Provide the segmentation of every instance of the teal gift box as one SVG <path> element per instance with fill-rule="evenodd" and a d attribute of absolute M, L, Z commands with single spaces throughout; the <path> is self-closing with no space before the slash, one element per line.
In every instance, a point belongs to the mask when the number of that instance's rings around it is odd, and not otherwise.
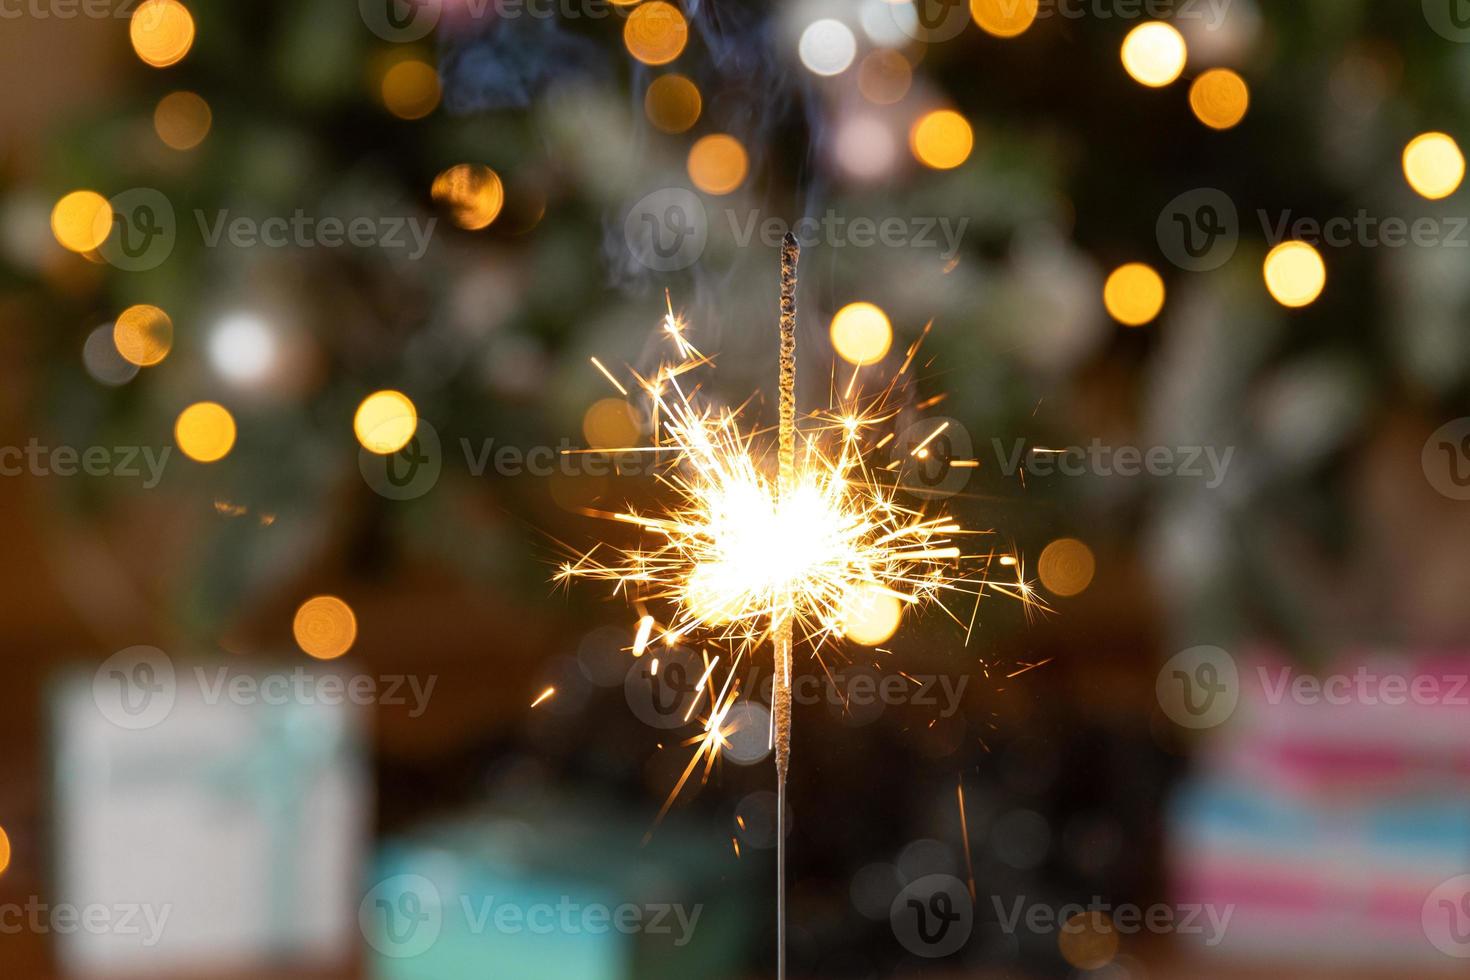
<path fill-rule="evenodd" d="M 770 897 L 759 888 L 762 859 L 739 861 L 723 828 L 698 822 L 664 824 L 643 844 L 649 825 L 601 800 L 566 800 L 553 804 L 496 809 L 428 828 L 384 845 L 360 907 L 359 920 L 369 949 L 370 975 L 378 980 L 716 980 L 739 977 Z"/>
<path fill-rule="evenodd" d="M 87 976 L 138 975 L 196 976 L 206 972 L 349 963 L 357 948 L 355 915 L 372 802 L 364 751 L 364 710 L 335 691 L 346 690 L 337 671 L 322 665 L 242 668 L 223 661 L 182 661 L 147 646 L 116 653 L 93 673 L 74 673 L 60 680 L 51 691 L 57 901 L 112 924 L 104 929 L 79 929 L 55 935 L 58 958 L 69 974 Z"/>

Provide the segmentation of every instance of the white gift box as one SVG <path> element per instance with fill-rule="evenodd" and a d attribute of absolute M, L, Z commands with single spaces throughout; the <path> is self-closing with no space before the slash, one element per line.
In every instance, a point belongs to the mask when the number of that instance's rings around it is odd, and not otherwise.
<path fill-rule="evenodd" d="M 112 657 L 92 676 L 78 676 L 60 684 L 53 701 L 57 903 L 76 907 L 82 927 L 56 932 L 57 955 L 68 973 L 81 976 L 187 974 L 284 963 L 313 965 L 345 962 L 357 947 L 356 910 L 372 797 L 363 758 L 364 711 L 344 698 L 329 697 L 340 681 L 327 668 L 266 670 L 176 662 L 154 648 L 132 648 Z"/>

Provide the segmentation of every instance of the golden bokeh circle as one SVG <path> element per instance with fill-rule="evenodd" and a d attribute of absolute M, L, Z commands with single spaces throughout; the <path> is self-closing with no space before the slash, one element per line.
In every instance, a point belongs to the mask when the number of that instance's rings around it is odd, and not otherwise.
<path fill-rule="evenodd" d="M 403 393 L 395 390 L 381 390 L 368 395 L 360 404 L 354 416 L 354 432 L 362 447 L 375 454 L 388 455 L 397 452 L 409 443 L 417 430 L 418 416 L 413 402 Z"/>
<path fill-rule="evenodd" d="M 1312 245 L 1299 241 L 1289 241 L 1275 247 L 1266 257 L 1263 270 L 1267 287 L 1272 297 L 1284 306 L 1291 308 L 1305 307 L 1315 301 L 1323 292 L 1326 282 L 1326 267 L 1320 254 Z"/>
<path fill-rule="evenodd" d="M 438 73 L 432 65 L 415 58 L 409 58 L 392 65 L 384 74 L 380 88 L 384 105 L 392 115 L 405 120 L 415 120 L 423 118 L 433 112 L 440 102 L 442 91 Z"/>
<path fill-rule="evenodd" d="M 1062 538 L 1050 542 L 1043 550 L 1038 560 L 1037 573 L 1042 583 L 1050 592 L 1060 597 L 1069 597 L 1077 595 L 1086 590 L 1094 578 L 1096 567 L 1095 557 L 1091 549 L 1083 542 L 1074 538 Z"/>
<path fill-rule="evenodd" d="M 867 54 L 860 63 L 858 74 L 858 87 L 864 98 L 877 105 L 890 105 L 901 101 L 912 87 L 913 70 L 909 62 L 899 51 L 891 49 L 880 49 Z"/>
<path fill-rule="evenodd" d="M 431 196 L 438 203 L 447 208 L 454 223 L 467 230 L 481 230 L 493 223 L 503 209 L 505 198 L 504 185 L 498 174 L 487 165 L 463 163 L 448 168 L 436 177 L 431 187 Z"/>
<path fill-rule="evenodd" d="M 641 426 L 636 412 L 631 404 L 621 397 L 608 397 L 593 403 L 584 414 L 582 425 L 583 433 L 589 447 L 596 449 L 622 449 L 636 447 L 641 434 Z"/>
<path fill-rule="evenodd" d="M 1183 73 L 1188 57 L 1188 49 L 1183 35 L 1171 25 L 1160 21 L 1154 21 L 1137 26 L 1126 36 L 1121 53 L 1125 71 L 1138 82 L 1149 87 L 1164 87 L 1174 82 Z"/>
<path fill-rule="evenodd" d="M 875 588 L 861 588 L 853 591 L 848 597 L 842 612 L 842 628 L 844 636 L 851 641 L 866 646 L 875 646 L 889 640 L 899 628 L 902 614 L 902 605 L 899 599 L 888 591 Z"/>
<path fill-rule="evenodd" d="M 935 169 L 953 169 L 964 163 L 970 156 L 974 143 L 973 130 L 968 121 L 958 112 L 946 109 L 930 111 L 919 118 L 912 127 L 910 135 L 910 146 L 914 155 L 922 164 Z"/>
<path fill-rule="evenodd" d="M 0 826 L 0 875 L 3 875 L 10 865 L 12 857 L 12 846 L 8 834 L 4 828 Z"/>
<path fill-rule="evenodd" d="M 662 0 L 653 0 L 640 6 L 631 12 L 624 27 L 624 42 L 631 55 L 643 63 L 656 66 L 672 62 L 683 52 L 688 40 L 688 24 L 682 12 L 675 6 Z"/>
<path fill-rule="evenodd" d="M 1085 971 L 1099 970 L 1111 963 L 1117 955 L 1120 944 L 1119 933 L 1109 916 L 1100 911 L 1084 911 L 1071 916 L 1058 931 L 1057 939 L 1060 955 L 1074 968 Z"/>
<path fill-rule="evenodd" d="M 316 659 L 327 660 L 338 658 L 349 651 L 357 638 L 357 622 L 354 612 L 346 602 L 336 596 L 320 595 L 309 599 L 298 608 L 293 619 L 293 635 L 301 650 Z"/>
<path fill-rule="evenodd" d="M 185 455 L 196 462 L 211 463 L 224 458 L 232 449 L 237 437 L 236 422 L 227 409 L 215 402 L 199 402 L 189 406 L 179 415 L 174 428 L 175 443 Z"/>
<path fill-rule="evenodd" d="M 1403 168 L 1406 179 L 1415 192 L 1430 200 L 1440 200 L 1453 194 L 1462 184 L 1466 171 L 1466 160 L 1456 141 L 1450 135 L 1440 132 L 1428 132 L 1415 137 L 1406 147 L 1403 153 Z"/>
<path fill-rule="evenodd" d="M 53 235 L 64 248 L 79 253 L 93 251 L 105 242 L 111 232 L 113 213 L 110 203 L 102 195 L 90 190 L 77 190 L 64 195 L 53 208 L 50 219 Z"/>
<path fill-rule="evenodd" d="M 1200 75 L 1191 86 L 1189 96 L 1191 108 L 1197 118 L 1207 126 L 1217 130 L 1226 130 L 1238 125 L 1247 114 L 1250 103 L 1249 87 L 1241 76 L 1230 69 L 1216 68 L 1207 71 Z"/>
<path fill-rule="evenodd" d="M 854 302 L 843 307 L 834 315 L 830 327 L 831 340 L 839 355 L 848 363 L 860 366 L 876 363 L 884 358 L 891 347 L 893 336 L 890 319 L 881 308 L 869 302 Z"/>
<path fill-rule="evenodd" d="M 154 127 L 159 139 L 172 149 L 183 151 L 195 148 L 207 137 L 212 124 L 212 112 L 206 100 L 192 91 L 177 91 L 165 95 L 156 105 L 154 115 Z"/>
<path fill-rule="evenodd" d="M 144 0 L 133 13 L 129 26 L 131 43 L 137 56 L 150 66 L 161 68 L 176 64 L 187 55 L 195 40 L 195 22 L 189 10 L 178 0 Z"/>
<path fill-rule="evenodd" d="M 1001 38 L 1009 38 L 1019 36 L 1032 26 L 1039 12 L 1039 0 L 970 0 L 970 9 L 976 24 L 988 33 Z"/>
<path fill-rule="evenodd" d="M 1164 281 L 1153 268 L 1143 263 L 1130 263 L 1116 269 L 1107 279 L 1104 289 L 1104 303 L 1110 315 L 1119 322 L 1129 327 L 1138 327 L 1152 322 L 1162 310 L 1166 297 Z"/>
<path fill-rule="evenodd" d="M 128 362 L 139 367 L 150 367 L 162 362 L 170 352 L 173 343 L 174 327 L 170 317 L 160 308 L 147 304 L 138 304 L 128 308 L 119 315 L 114 325 L 113 334 L 114 344 L 119 354 Z"/>
<path fill-rule="evenodd" d="M 727 134 L 710 134 L 699 139 L 691 148 L 687 162 L 690 179 L 698 189 L 712 195 L 723 195 L 731 193 L 741 185 L 747 175 L 749 163 L 745 148 L 737 138 Z"/>
<path fill-rule="evenodd" d="M 694 82 L 681 74 L 666 74 L 655 79 L 648 87 L 645 94 L 645 112 L 652 125 L 664 132 L 673 134 L 685 132 L 697 122 L 702 111 L 702 96 Z"/>

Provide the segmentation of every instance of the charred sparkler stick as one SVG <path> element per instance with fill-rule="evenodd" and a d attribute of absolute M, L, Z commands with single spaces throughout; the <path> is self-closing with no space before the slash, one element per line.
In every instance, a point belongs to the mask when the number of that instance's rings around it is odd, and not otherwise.
<path fill-rule="evenodd" d="M 772 625 L 774 652 L 773 714 L 775 759 L 778 779 L 777 852 L 778 980 L 786 980 L 786 792 L 791 750 L 793 610 L 791 596 L 780 599 Z M 797 265 L 801 248 L 797 240 L 789 231 L 782 242 L 779 335 L 779 450 L 778 501 L 788 500 L 795 487 L 795 350 Z"/>

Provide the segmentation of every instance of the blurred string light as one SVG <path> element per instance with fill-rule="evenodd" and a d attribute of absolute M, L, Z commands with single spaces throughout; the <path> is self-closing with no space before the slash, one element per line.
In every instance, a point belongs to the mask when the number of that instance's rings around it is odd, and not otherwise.
<path fill-rule="evenodd" d="M 906 58 L 897 51 L 885 49 L 871 52 L 860 63 L 858 75 L 858 87 L 864 98 L 877 105 L 890 105 L 899 102 L 909 91 L 912 85 L 912 68 Z"/>
<path fill-rule="evenodd" d="M 857 44 L 854 34 L 847 25 L 836 19 L 824 18 L 812 22 L 803 31 L 798 44 L 798 54 L 804 66 L 810 71 L 820 76 L 834 76 L 845 72 L 856 58 Z"/>
<path fill-rule="evenodd" d="M 889 173 L 899 157 L 899 142 L 888 126 L 882 120 L 866 115 L 852 115 L 838 123 L 832 148 L 837 162 L 846 173 L 855 178 L 869 180 L 877 179 Z"/>
<path fill-rule="evenodd" d="M 407 58 L 392 65 L 384 74 L 380 86 L 383 103 L 389 112 L 400 119 L 413 120 L 424 118 L 436 109 L 441 99 L 441 86 L 438 74 L 433 66 L 417 58 Z"/>
<path fill-rule="evenodd" d="M 114 387 L 129 383 L 139 372 L 139 366 L 123 358 L 116 346 L 114 339 L 114 324 L 104 324 L 91 331 L 83 345 L 82 356 L 84 368 L 92 378 L 100 383 Z"/>
<path fill-rule="evenodd" d="M 480 230 L 489 226 L 501 212 L 504 204 L 504 187 L 499 175 L 487 165 L 463 163 L 453 166 L 438 175 L 431 186 L 431 195 L 434 201 L 447 209 L 455 225 L 468 230 Z"/>
<path fill-rule="evenodd" d="M 207 101 L 192 91 L 177 91 L 166 95 L 158 102 L 154 114 L 154 128 L 160 140 L 172 149 L 184 151 L 197 147 L 208 136 L 212 123 L 212 113 Z"/>
<path fill-rule="evenodd" d="M 890 320 L 881 308 L 869 302 L 855 302 L 842 307 L 834 316 L 830 326 L 830 334 L 833 345 L 839 355 L 850 364 L 860 366 L 872 364 L 882 360 L 890 349 L 893 337 Z"/>
<path fill-rule="evenodd" d="M 53 236 L 65 248 L 78 254 L 95 250 L 107 239 L 112 227 L 113 213 L 108 200 L 92 190 L 77 190 L 64 195 L 53 208 L 50 220 Z"/>
<path fill-rule="evenodd" d="M 625 398 L 609 397 L 594 402 L 585 413 L 582 424 L 583 433 L 589 447 L 595 449 L 623 449 L 638 445 L 642 430 L 638 417 L 632 405 Z"/>
<path fill-rule="evenodd" d="M 398 452 L 412 439 L 417 429 L 418 415 L 413 402 L 403 393 L 393 390 L 382 390 L 369 395 L 362 402 L 354 415 L 354 430 L 359 443 L 370 452 L 386 455 Z"/>
<path fill-rule="evenodd" d="M 1438 200 L 1448 197 L 1460 187 L 1466 172 L 1466 160 L 1456 141 L 1450 135 L 1440 132 L 1428 132 L 1415 137 L 1406 147 L 1403 153 L 1403 170 L 1410 187 L 1417 193 L 1430 200 Z"/>
<path fill-rule="evenodd" d="M 863 0 L 859 13 L 859 20 L 864 33 L 873 44 L 886 48 L 897 48 L 907 46 L 921 31 L 917 10 L 910 0 Z"/>
<path fill-rule="evenodd" d="M 12 848 L 9 836 L 5 829 L 0 826 L 0 875 L 3 875 L 10 865 L 12 856 Z"/>
<path fill-rule="evenodd" d="M 1292 308 L 1308 306 L 1319 297 L 1326 285 L 1326 270 L 1324 261 L 1316 249 L 1309 244 L 1299 241 L 1288 241 L 1271 249 L 1264 262 L 1264 276 L 1270 295 L 1283 305 Z"/>
<path fill-rule="evenodd" d="M 309 599 L 298 608 L 293 619 L 293 635 L 300 649 L 311 657 L 321 660 L 335 659 L 347 653 L 356 641 L 358 629 L 356 617 L 350 606 L 342 599 L 329 595 L 319 595 Z"/>
<path fill-rule="evenodd" d="M 192 47 L 195 36 L 195 22 L 188 9 L 178 0 L 144 0 L 134 12 L 130 22 L 130 39 L 135 52 L 140 59 L 150 66 L 160 68 L 171 66 L 184 58 Z"/>
<path fill-rule="evenodd" d="M 849 596 L 841 613 L 842 632 L 846 638 L 861 645 L 874 646 L 886 642 L 895 634 L 901 622 L 902 610 L 900 600 L 889 591 L 874 586 L 854 590 Z"/>
<path fill-rule="evenodd" d="M 1136 26 L 1126 37 L 1122 47 L 1122 61 L 1128 74 L 1143 85 L 1151 87 L 1164 87 L 1174 82 L 1183 73 L 1188 57 L 1187 45 L 1181 33 L 1171 25 L 1155 21 Z"/>
<path fill-rule="evenodd" d="M 1197 118 L 1207 126 L 1217 130 L 1227 130 L 1239 124 L 1247 114 L 1250 102 L 1248 85 L 1240 75 L 1230 69 L 1218 68 L 1209 70 L 1200 75 L 1191 86 L 1189 97 L 1191 108 Z"/>
<path fill-rule="evenodd" d="M 278 343 L 275 334 L 263 319 L 252 313 L 241 312 L 228 315 L 217 324 L 209 336 L 206 350 L 208 359 L 215 372 L 231 383 L 242 386 L 252 386 L 267 380 L 275 369 L 278 356 Z"/>
<path fill-rule="evenodd" d="M 1037 573 L 1042 583 L 1050 592 L 1060 597 L 1074 596 L 1086 590 L 1093 580 L 1095 573 L 1095 558 L 1091 549 L 1083 542 L 1074 538 L 1062 538 L 1051 542 L 1043 550 L 1038 560 Z"/>
<path fill-rule="evenodd" d="M 914 155 L 922 164 L 935 169 L 952 169 L 961 165 L 970 157 L 974 143 L 973 131 L 967 120 L 958 112 L 951 110 L 935 110 L 924 114 L 914 124 L 910 133 L 910 146 Z"/>
<path fill-rule="evenodd" d="M 164 310 L 152 305 L 140 304 L 129 307 L 118 316 L 114 326 L 113 339 L 118 353 L 127 361 L 140 367 L 150 367 L 162 362 L 171 350 L 174 333 L 174 327 L 171 319 Z"/>
<path fill-rule="evenodd" d="M 189 406 L 179 415 L 174 428 L 175 441 L 181 451 L 192 460 L 203 463 L 212 463 L 225 457 L 232 449 L 236 440 L 237 430 L 233 416 L 222 405 L 212 402 L 199 402 Z"/>
<path fill-rule="evenodd" d="M 663 65 L 673 61 L 683 52 L 688 40 L 688 24 L 680 10 L 664 0 L 653 0 L 638 7 L 631 12 L 624 27 L 624 40 L 628 51 L 637 60 L 650 65 Z"/>
<path fill-rule="evenodd" d="M 748 157 L 745 149 L 738 139 L 728 134 L 710 134 L 696 141 L 690 151 L 687 163 L 690 179 L 698 189 L 712 195 L 724 195 L 733 192 L 743 183 L 748 171 Z"/>
<path fill-rule="evenodd" d="M 671 73 L 656 78 L 648 87 L 645 94 L 645 112 L 651 124 L 661 131 L 673 134 L 685 132 L 694 126 L 702 111 L 702 96 L 696 84 L 683 75 Z"/>
<path fill-rule="evenodd" d="M 1104 303 L 1110 315 L 1125 326 L 1136 327 L 1148 324 L 1158 316 L 1165 303 L 1165 287 L 1162 278 L 1152 267 L 1142 263 L 1129 263 L 1113 271 L 1106 281 L 1104 289 Z"/>
<path fill-rule="evenodd" d="M 975 22 L 986 32 L 998 37 L 1007 38 L 1019 36 L 1031 27 L 1039 13 L 1039 0 L 970 0 L 970 9 Z"/>

